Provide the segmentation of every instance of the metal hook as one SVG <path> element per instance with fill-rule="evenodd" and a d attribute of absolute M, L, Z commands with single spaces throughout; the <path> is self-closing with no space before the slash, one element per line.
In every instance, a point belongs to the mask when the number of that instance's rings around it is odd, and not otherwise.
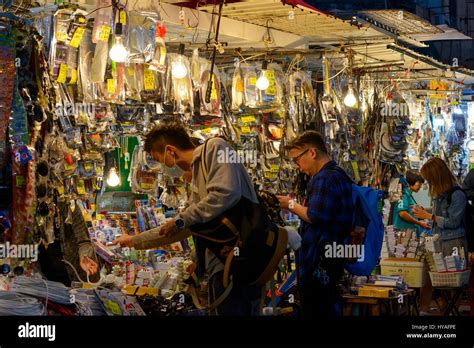
<path fill-rule="evenodd" d="M 191 8 L 191 13 L 192 13 L 196 20 L 197 21 L 195 26 L 191 26 L 190 23 L 190 21 L 188 17 L 187 24 L 189 29 L 197 29 L 199 25 L 199 10 L 198 13 L 197 17 L 196 15 L 192 9 Z"/>

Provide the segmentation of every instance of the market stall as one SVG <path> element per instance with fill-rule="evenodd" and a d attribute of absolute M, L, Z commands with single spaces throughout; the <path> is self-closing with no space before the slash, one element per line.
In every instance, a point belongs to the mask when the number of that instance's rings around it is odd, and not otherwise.
<path fill-rule="evenodd" d="M 236 149 L 236 163 L 243 163 L 256 188 L 268 196 L 267 207 L 275 203 L 275 194 L 291 194 L 295 200 L 303 200 L 308 177 L 298 172 L 283 147 L 299 133 L 310 128 L 321 132 L 332 156 L 356 183 L 386 192 L 385 201 L 380 200 L 379 211 L 384 216 L 386 233 L 381 258 L 381 270 L 372 276 L 357 277 L 347 274 L 346 297 L 386 298 L 391 307 L 389 315 L 414 314 L 413 288 L 424 286 L 424 270 L 413 276 L 408 270 L 425 267 L 420 260 L 431 259 L 432 283 L 437 287 L 436 272 L 444 270 L 466 272 L 466 262 L 455 255 L 441 260 L 427 240 L 408 230 L 394 230 L 390 220 L 391 205 L 400 199 L 402 188 L 399 178 L 409 169 L 418 170 L 428 157 L 436 155 L 446 159 L 457 177 L 463 178 L 474 161 L 471 133 L 474 120 L 462 98 L 466 87 L 474 81 L 474 72 L 454 65 L 445 65 L 410 49 L 424 44 L 413 37 L 441 35 L 442 30 L 425 23 L 416 30 L 394 31 L 374 13 L 361 13 L 346 20 L 323 13 L 302 2 L 257 1 L 184 7 L 165 2 L 98 0 L 35 7 L 24 1 L 6 6 L 0 14 L 1 129 L 0 140 L 0 240 L 6 247 L 0 258 L 0 315 L 206 315 L 196 298 L 203 294 L 190 291 L 195 286 L 190 269 L 194 244 L 192 237 L 144 252 L 111 244 L 119 235 L 136 235 L 159 227 L 186 207 L 191 193 L 190 180 L 170 178 L 144 148 L 144 137 L 155 125 L 170 119 L 185 123 L 197 144 L 215 136 L 222 136 Z M 291 315 L 296 312 L 294 251 L 290 244 L 273 280 L 267 284 L 261 313 Z M 296 215 L 280 210 L 277 202 L 273 222 L 290 230 L 300 224 Z M 96 276 L 89 278 L 87 267 L 98 267 Z"/>

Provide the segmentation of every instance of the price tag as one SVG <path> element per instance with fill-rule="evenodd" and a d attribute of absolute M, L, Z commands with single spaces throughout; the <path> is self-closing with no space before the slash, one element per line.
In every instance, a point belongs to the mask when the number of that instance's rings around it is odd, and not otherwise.
<path fill-rule="evenodd" d="M 255 116 L 244 116 L 240 118 L 243 123 L 252 123 L 256 121 L 256 120 Z"/>
<path fill-rule="evenodd" d="M 21 187 L 25 186 L 26 181 L 24 176 L 18 175 L 16 177 L 16 185 L 17 187 Z"/>
<path fill-rule="evenodd" d="M 246 126 L 245 126 L 241 128 L 242 132 L 242 133 L 246 133 L 246 134 L 251 132 L 251 131 L 250 127 Z"/>
<path fill-rule="evenodd" d="M 191 249 L 194 249 L 194 241 L 192 237 L 188 237 L 188 243 Z"/>
<path fill-rule="evenodd" d="M 68 37 L 67 38 L 67 33 L 64 31 L 60 31 L 56 33 L 56 40 L 59 41 L 66 42 Z"/>
<path fill-rule="evenodd" d="M 64 167 L 66 171 L 69 171 L 67 172 L 75 170 L 75 168 L 74 164 L 68 165 L 70 164 L 65 163 Z"/>
<path fill-rule="evenodd" d="M 86 191 L 84 183 L 85 182 L 81 179 L 82 180 L 78 180 L 77 185 L 77 191 L 79 195 L 86 195 Z"/>
<path fill-rule="evenodd" d="M 218 99 L 217 96 L 217 90 L 215 84 L 215 76 L 216 75 L 212 74 L 212 86 L 210 99 L 216 101 Z"/>
<path fill-rule="evenodd" d="M 59 73 L 57 78 L 57 82 L 60 83 L 65 83 L 67 75 L 68 66 L 65 64 L 61 64 L 60 67 Z"/>
<path fill-rule="evenodd" d="M 273 173 L 279 173 L 280 169 L 278 165 L 271 165 L 270 168 L 270 172 Z"/>
<path fill-rule="evenodd" d="M 77 28 L 69 44 L 72 47 L 78 48 L 79 46 L 85 30 L 85 28 L 84 28 L 81 27 Z"/>
<path fill-rule="evenodd" d="M 87 171 L 89 171 L 93 169 L 93 165 L 90 163 L 85 163 L 84 165 L 84 169 Z"/>
<path fill-rule="evenodd" d="M 248 81 L 249 81 L 249 85 L 253 86 L 257 85 L 256 84 L 257 79 L 254 77 L 250 77 Z"/>
<path fill-rule="evenodd" d="M 77 82 L 77 70 L 73 68 L 71 72 L 71 77 L 69 83 L 70 84 L 76 84 Z"/>
<path fill-rule="evenodd" d="M 109 94 L 115 94 L 115 80 L 113 79 L 107 79 L 107 90 Z"/>
<path fill-rule="evenodd" d="M 164 66 L 166 62 L 166 55 L 167 51 L 165 46 L 160 46 L 160 65 Z"/>
<path fill-rule="evenodd" d="M 355 161 L 354 160 L 351 164 L 353 169 L 355 181 L 357 182 L 360 181 L 360 175 L 358 165 L 359 164 Z"/>
<path fill-rule="evenodd" d="M 269 87 L 265 90 L 265 94 L 268 95 L 275 95 L 275 78 L 274 71 L 272 70 L 267 70 L 266 75 L 269 82 Z"/>
<path fill-rule="evenodd" d="M 111 30 L 111 27 L 107 25 L 103 25 L 102 24 L 100 33 L 99 38 L 99 40 L 104 41 L 108 41 Z"/>
<path fill-rule="evenodd" d="M 141 184 L 141 188 L 145 190 L 148 190 L 153 189 L 153 184 L 151 183 L 146 182 L 142 182 Z"/>
<path fill-rule="evenodd" d="M 144 75 L 144 82 L 145 90 L 154 90 L 155 88 L 155 77 L 153 71 L 148 68 L 145 68 Z"/>
<path fill-rule="evenodd" d="M 124 11 L 120 11 L 120 14 L 119 21 L 122 25 L 126 25 L 126 12 Z"/>
<path fill-rule="evenodd" d="M 266 171 L 264 175 L 266 177 L 264 178 L 270 179 L 274 179 L 278 176 L 276 174 L 268 171 Z"/>
<path fill-rule="evenodd" d="M 57 187 L 57 192 L 58 190 L 59 195 L 64 195 L 64 187 L 62 184 Z"/>
<path fill-rule="evenodd" d="M 128 75 L 130 76 L 134 76 L 135 73 L 133 68 L 132 67 L 128 67 L 127 70 Z"/>
<path fill-rule="evenodd" d="M 211 128 L 205 128 L 201 130 L 201 134 L 207 134 L 211 133 Z"/>

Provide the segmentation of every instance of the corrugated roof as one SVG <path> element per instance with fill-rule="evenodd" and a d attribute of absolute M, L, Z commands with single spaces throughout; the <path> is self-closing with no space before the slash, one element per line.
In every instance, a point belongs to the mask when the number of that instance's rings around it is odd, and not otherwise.
<path fill-rule="evenodd" d="M 341 20 L 331 15 L 325 14 L 312 8 L 300 1 L 298 2 L 293 1 L 291 5 L 284 6 L 280 0 L 263 0 L 259 1 L 251 0 L 227 4 L 223 8 L 223 16 L 241 21 L 282 31 L 306 37 L 315 42 L 326 43 L 336 43 L 360 40 L 381 39 L 387 37 L 373 28 L 363 28 L 353 25 L 348 21 Z M 215 7 L 214 5 L 207 5 L 198 8 L 211 13 Z M 290 16 L 292 11 L 294 16 Z"/>
<path fill-rule="evenodd" d="M 438 34 L 443 33 L 443 31 L 429 22 L 409 12 L 401 10 L 367 10 L 365 11 L 359 11 L 358 16 L 371 23 L 381 28 L 389 31 L 395 34 L 400 35 L 427 34 Z"/>

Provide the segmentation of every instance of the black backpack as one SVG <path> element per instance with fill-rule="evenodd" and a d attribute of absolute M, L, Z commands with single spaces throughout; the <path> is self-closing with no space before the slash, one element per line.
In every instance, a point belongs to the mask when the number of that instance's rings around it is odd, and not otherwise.
<path fill-rule="evenodd" d="M 273 277 L 286 250 L 288 237 L 286 230 L 271 222 L 263 200 L 259 195 L 259 203 L 254 203 L 243 196 L 239 202 L 216 218 L 208 222 L 195 224 L 189 227 L 192 234 L 197 237 L 200 243 L 211 251 L 225 264 L 224 275 L 224 287 L 230 288 L 232 283 L 239 284 L 252 284 L 263 285 Z M 202 147 L 201 166 L 206 182 L 207 180 L 207 167 L 204 159 L 209 138 Z"/>
<path fill-rule="evenodd" d="M 474 252 L 474 208 L 473 203 L 467 200 L 465 211 L 465 233 L 468 245 L 468 252 Z M 450 206 L 452 200 L 452 196 L 455 191 L 461 191 L 465 193 L 463 189 L 459 186 L 455 186 L 450 190 L 447 201 Z"/>

